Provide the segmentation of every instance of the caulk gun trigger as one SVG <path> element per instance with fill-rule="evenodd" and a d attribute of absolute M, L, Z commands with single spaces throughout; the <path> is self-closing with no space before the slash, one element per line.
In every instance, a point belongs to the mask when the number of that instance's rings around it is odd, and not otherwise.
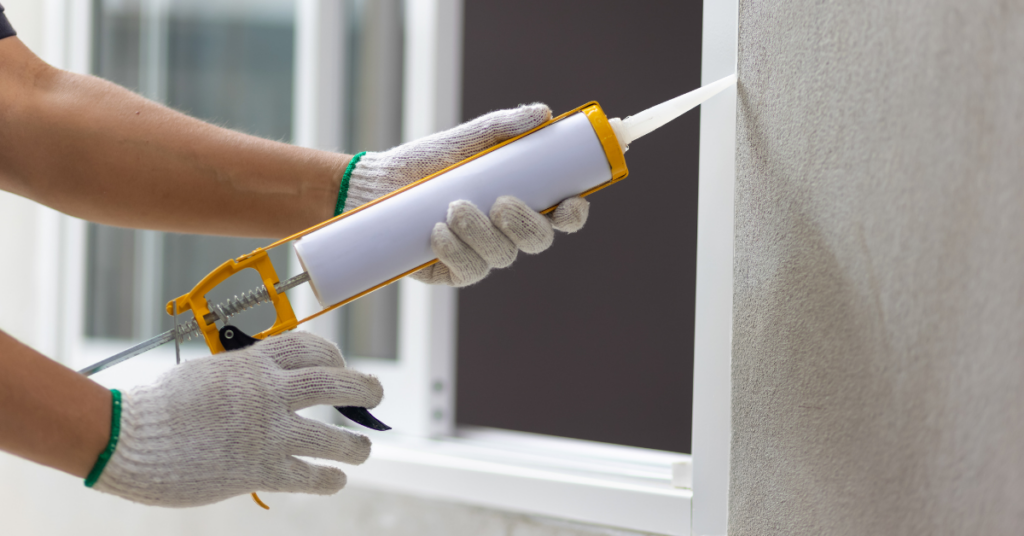
<path fill-rule="evenodd" d="M 354 406 L 335 406 L 335 409 L 350 420 L 362 426 L 379 431 L 391 430 L 391 427 L 382 422 L 371 414 L 366 408 Z M 225 325 L 219 332 L 219 339 L 224 348 L 229 351 L 241 349 L 252 345 L 260 341 L 243 332 L 233 325 Z"/>

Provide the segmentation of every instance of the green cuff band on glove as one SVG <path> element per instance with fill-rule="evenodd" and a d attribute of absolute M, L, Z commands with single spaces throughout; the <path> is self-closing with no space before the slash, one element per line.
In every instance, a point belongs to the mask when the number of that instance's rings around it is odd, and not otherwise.
<path fill-rule="evenodd" d="M 112 388 L 112 410 L 110 436 L 107 447 L 99 456 L 95 464 L 90 472 L 84 482 L 86 487 L 92 487 L 99 479 L 105 467 L 114 453 L 118 443 L 120 430 L 122 399 L 120 391 Z"/>
<path fill-rule="evenodd" d="M 338 216 L 344 212 L 345 203 L 347 198 L 351 176 L 355 167 L 366 151 L 364 151 L 357 154 L 353 155 L 342 177 L 334 216 Z"/>

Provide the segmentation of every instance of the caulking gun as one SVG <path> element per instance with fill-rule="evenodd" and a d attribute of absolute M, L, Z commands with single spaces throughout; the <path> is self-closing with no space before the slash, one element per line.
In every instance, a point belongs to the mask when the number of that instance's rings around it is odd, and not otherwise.
<path fill-rule="evenodd" d="M 454 200 L 469 200 L 486 213 L 500 195 L 514 195 L 536 210 L 547 214 L 566 198 L 588 195 L 626 178 L 628 172 L 624 156 L 629 144 L 695 107 L 734 84 L 737 76 L 732 75 L 623 119 L 608 119 L 598 103 L 591 102 L 565 113 L 536 128 L 362 206 L 235 259 L 229 259 L 201 280 L 191 291 L 167 303 L 166 311 L 175 318 L 175 328 L 79 371 L 89 376 L 168 342 L 202 335 L 213 354 L 256 342 L 227 323 L 230 317 L 262 303 L 272 302 L 277 315 L 273 326 L 253 337 L 262 339 L 285 332 L 438 261 L 430 248 L 430 234 L 436 222 L 445 222 L 448 206 Z M 256 269 L 264 285 L 213 307 L 204 296 L 227 279 L 244 269 Z M 292 242 L 304 272 L 281 282 L 267 251 Z M 285 292 L 308 282 L 323 309 L 301 320 L 297 319 Z M 346 408 L 345 414 L 360 424 L 379 429 L 388 429 L 362 408 Z M 179 325 L 178 315 L 189 310 L 194 318 Z"/>

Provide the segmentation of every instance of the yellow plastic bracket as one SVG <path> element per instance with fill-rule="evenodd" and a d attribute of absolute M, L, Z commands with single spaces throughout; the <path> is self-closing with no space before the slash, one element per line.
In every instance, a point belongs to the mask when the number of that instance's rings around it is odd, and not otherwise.
<path fill-rule="evenodd" d="M 624 155 L 614 131 L 607 117 L 598 103 L 591 101 L 579 109 L 589 120 L 603 148 L 611 170 L 611 180 L 598 188 L 602 188 L 628 177 L 628 171 Z M 580 195 L 588 195 L 597 189 L 592 189 Z"/>
<path fill-rule="evenodd" d="M 208 293 L 229 278 L 245 269 L 255 269 L 261 278 L 276 312 L 275 323 L 268 329 L 255 335 L 254 338 L 263 339 L 295 328 L 299 323 L 286 295 L 276 291 L 275 286 L 279 280 L 266 249 L 260 248 L 235 260 L 228 260 L 206 276 L 188 293 L 168 302 L 166 310 L 171 315 L 176 302 L 178 314 L 188 310 L 192 311 L 212 354 L 220 353 L 226 351 L 220 342 L 218 329 L 214 322 L 207 322 L 206 316 L 211 313 L 206 297 Z"/>

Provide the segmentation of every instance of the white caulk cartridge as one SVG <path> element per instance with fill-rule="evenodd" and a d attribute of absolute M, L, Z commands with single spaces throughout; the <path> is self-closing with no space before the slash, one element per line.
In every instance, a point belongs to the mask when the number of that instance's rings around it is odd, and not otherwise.
<path fill-rule="evenodd" d="M 298 240 L 294 247 L 320 304 L 327 307 L 428 265 L 435 259 L 430 243 L 431 232 L 437 222 L 445 222 L 449 204 L 456 200 L 469 200 L 486 214 L 500 195 L 514 195 L 536 211 L 550 210 L 565 198 L 588 194 L 625 178 L 628 173 L 622 149 L 613 129 L 599 105 L 592 102 L 554 119 L 537 128 L 343 215 L 335 222 Z"/>
<path fill-rule="evenodd" d="M 624 179 L 628 174 L 624 155 L 629 143 L 672 120 L 735 82 L 733 75 L 622 120 L 608 118 L 596 102 L 588 103 L 527 132 L 376 200 L 337 217 L 328 224 L 303 236 L 294 243 L 294 248 L 321 306 L 330 308 L 350 301 L 437 261 L 430 247 L 430 235 L 436 223 L 445 221 L 449 204 L 457 200 L 469 200 L 486 214 L 499 196 L 510 195 L 519 198 L 535 211 L 548 212 L 564 199 L 592 193 Z"/>

